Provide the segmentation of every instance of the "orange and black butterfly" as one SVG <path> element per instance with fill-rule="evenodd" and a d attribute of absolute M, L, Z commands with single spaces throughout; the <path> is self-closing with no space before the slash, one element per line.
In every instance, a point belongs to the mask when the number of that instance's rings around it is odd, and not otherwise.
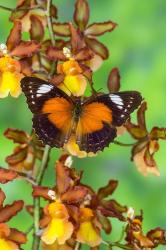
<path fill-rule="evenodd" d="M 129 117 L 132 112 L 140 105 L 142 98 L 139 92 L 135 91 L 130 91 L 92 96 L 84 100 L 80 98 L 69 97 L 68 95 L 51 83 L 34 77 L 26 77 L 21 80 L 22 89 L 26 96 L 28 105 L 33 114 L 33 126 L 37 134 L 42 141 L 52 147 L 61 148 L 70 138 L 74 134 L 76 142 L 81 150 L 88 152 L 96 152 L 102 150 L 112 142 L 116 136 L 116 127 L 121 126 Z"/>

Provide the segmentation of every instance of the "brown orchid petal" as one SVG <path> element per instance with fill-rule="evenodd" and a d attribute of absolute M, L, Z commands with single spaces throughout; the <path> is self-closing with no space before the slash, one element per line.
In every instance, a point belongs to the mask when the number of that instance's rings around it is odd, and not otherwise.
<path fill-rule="evenodd" d="M 36 41 L 21 41 L 23 42 L 19 42 L 21 43 L 13 49 L 10 54 L 12 56 L 25 57 L 29 57 L 33 55 L 35 53 L 37 53 L 40 47 L 40 44 Z"/>
<path fill-rule="evenodd" d="M 58 75 L 54 75 L 50 80 L 50 82 L 56 85 L 57 86 L 63 82 L 64 80 L 64 75 L 60 74 L 56 74 Z"/>
<path fill-rule="evenodd" d="M 4 201 L 6 197 L 4 191 L 3 193 L 2 189 L 0 189 L 0 210 L 2 208 L 3 204 Z"/>
<path fill-rule="evenodd" d="M 110 234 L 112 230 L 112 226 L 110 220 L 106 217 L 104 216 L 100 213 L 99 212 L 98 217 L 99 221 L 102 226 L 102 228 L 105 232 L 106 234 Z"/>
<path fill-rule="evenodd" d="M 85 61 L 89 60 L 93 58 L 93 52 L 87 48 L 82 48 L 74 57 L 76 61 Z"/>
<path fill-rule="evenodd" d="M 47 187 L 45 187 L 41 186 L 43 187 L 39 186 L 33 186 L 33 194 L 32 192 L 33 197 L 42 197 L 47 200 L 52 200 L 50 196 L 49 197 L 48 193 L 50 189 Z"/>
<path fill-rule="evenodd" d="M 146 140 L 147 135 L 148 135 L 146 130 L 141 128 L 137 125 L 134 124 L 129 121 L 131 120 L 128 120 L 125 124 L 125 126 L 128 131 L 133 138 L 139 140 L 145 138 Z"/>
<path fill-rule="evenodd" d="M 13 202 L 13 204 L 4 206 L 0 211 L 0 223 L 8 221 L 20 211 L 22 210 L 24 203 L 22 200 L 18 200 L 18 201 Z"/>
<path fill-rule="evenodd" d="M 85 41 L 89 48 L 96 54 L 102 57 L 102 59 L 106 60 L 108 58 L 109 54 L 109 52 L 107 48 L 101 43 L 96 39 L 94 38 L 88 38 L 86 37 Z"/>
<path fill-rule="evenodd" d="M 30 34 L 31 40 L 35 40 L 39 42 L 41 42 L 43 40 L 44 36 L 44 28 L 42 23 L 40 19 L 41 18 L 36 17 L 38 16 L 32 15 L 30 17 L 31 23 Z"/>
<path fill-rule="evenodd" d="M 117 25 L 117 24 L 111 21 L 106 21 L 108 22 L 98 23 L 94 23 L 88 26 L 84 32 L 85 35 L 88 36 L 99 36 L 104 34 L 104 33 L 113 31 Z"/>
<path fill-rule="evenodd" d="M 23 162 L 26 158 L 28 153 L 28 147 L 23 147 L 17 146 L 19 147 L 16 147 L 13 154 L 9 156 L 6 157 L 5 160 L 10 166 L 14 166 L 18 164 L 19 163 Z"/>
<path fill-rule="evenodd" d="M 140 141 L 140 142 L 133 146 L 132 151 L 131 161 L 132 159 L 133 161 L 134 156 L 139 153 L 146 148 L 148 144 L 148 140 L 143 140 L 145 141 Z"/>
<path fill-rule="evenodd" d="M 21 39 L 21 32 L 22 26 L 20 21 L 19 20 L 15 20 L 14 23 L 14 25 L 12 29 L 11 30 L 6 43 L 7 45 L 8 50 L 10 51 L 20 43 Z"/>
<path fill-rule="evenodd" d="M 84 46 L 85 45 L 79 30 L 74 27 L 72 23 L 69 23 L 69 25 L 71 36 L 71 46 L 73 55 L 77 54 Z"/>
<path fill-rule="evenodd" d="M 139 127 L 143 130 L 147 131 L 146 126 L 145 113 L 147 109 L 147 103 L 145 102 L 143 102 L 137 112 L 137 118 Z"/>
<path fill-rule="evenodd" d="M 91 247 L 91 250 L 100 250 L 100 246 L 95 246 L 97 247 Z"/>
<path fill-rule="evenodd" d="M 57 15 L 58 11 L 56 6 L 52 4 L 51 7 L 51 11 L 50 9 L 51 15 L 51 17 L 56 19 L 57 18 L 59 17 Z"/>
<path fill-rule="evenodd" d="M 102 203 L 102 207 L 99 207 L 99 209 L 103 215 L 109 217 L 113 217 L 117 218 L 122 221 L 126 220 L 125 219 L 123 215 L 123 213 L 126 213 L 127 211 L 127 207 L 125 206 L 123 206 L 116 201 L 117 200 L 111 199 L 113 200 L 105 201 L 105 199 Z"/>
<path fill-rule="evenodd" d="M 151 230 L 147 233 L 147 237 L 153 242 L 155 247 L 156 247 L 160 244 L 162 245 L 166 245 L 166 241 L 165 230 L 162 229 L 158 227 L 156 228 Z"/>
<path fill-rule="evenodd" d="M 107 84 L 107 85 L 109 92 L 114 93 L 114 92 L 118 92 L 120 88 L 120 76 L 119 69 L 117 68 L 113 68 L 110 73 L 108 77 Z"/>
<path fill-rule="evenodd" d="M 150 133 L 150 136 L 152 140 L 165 139 L 166 139 L 166 128 L 162 128 L 154 127 L 153 128 Z"/>
<path fill-rule="evenodd" d="M 4 132 L 4 136 L 9 139 L 13 140 L 14 143 L 24 144 L 28 143 L 29 139 L 29 137 L 27 133 L 21 130 L 9 128 Z"/>
<path fill-rule="evenodd" d="M 18 175 L 15 171 L 6 169 L 0 167 L 0 183 L 4 183 L 3 184 L 13 180 L 18 177 Z"/>
<path fill-rule="evenodd" d="M 133 160 L 139 172 L 141 172 L 145 177 L 149 173 L 153 174 L 157 176 L 160 176 L 160 173 L 155 162 L 154 163 L 154 159 L 150 159 L 152 164 L 152 160 L 153 162 L 153 166 L 150 166 L 146 164 L 145 159 L 145 153 L 147 150 L 145 147 L 143 150 L 133 156 Z M 152 156 L 149 157 L 152 158 Z M 148 161 L 149 163 L 149 158 Z"/>
<path fill-rule="evenodd" d="M 21 66 L 21 72 L 26 76 L 31 76 L 32 74 L 32 68 L 29 61 L 26 59 L 22 59 L 20 60 L 19 61 L 19 62 Z"/>
<path fill-rule="evenodd" d="M 51 217 L 47 215 L 44 214 L 43 218 L 39 221 L 39 224 L 40 228 L 44 228 L 48 225 L 51 220 Z"/>
<path fill-rule="evenodd" d="M 55 61 L 53 60 L 58 60 L 65 61 L 66 59 L 66 58 L 62 50 L 52 46 L 50 47 L 49 47 L 47 51 L 47 55 L 49 59 Z"/>
<path fill-rule="evenodd" d="M 70 36 L 70 32 L 69 25 L 68 23 L 55 23 L 54 21 L 53 26 L 53 30 L 56 35 L 66 37 Z"/>
<path fill-rule="evenodd" d="M 56 165 L 56 180 L 58 193 L 61 194 L 67 191 L 67 190 L 70 186 L 71 185 L 71 181 L 72 181 L 69 175 L 69 169 L 65 167 L 63 163 L 60 161 L 58 161 Z"/>
<path fill-rule="evenodd" d="M 13 21 L 12 22 L 16 20 L 21 20 L 28 12 L 28 10 L 24 10 L 26 9 L 22 10 L 14 10 L 12 11 L 9 19 L 11 20 L 9 21 Z"/>
<path fill-rule="evenodd" d="M 146 247 L 150 248 L 154 246 L 153 242 L 149 239 L 147 239 L 149 238 L 145 236 L 140 232 L 134 231 L 133 233 L 134 237 L 138 240 L 140 245 L 143 247 L 148 248 Z"/>
<path fill-rule="evenodd" d="M 34 206 L 32 205 L 26 205 L 25 207 L 27 212 L 32 216 L 34 215 Z"/>
<path fill-rule="evenodd" d="M 89 19 L 89 6 L 87 0 L 77 0 L 75 4 L 74 19 L 75 22 L 78 26 L 81 31 L 83 31 L 88 23 Z"/>
<path fill-rule="evenodd" d="M 12 228 L 10 228 L 10 234 L 8 238 L 10 240 L 15 242 L 19 244 L 25 244 L 27 241 L 26 235 L 22 232 L 16 229 Z"/>
<path fill-rule="evenodd" d="M 108 186 L 103 187 L 98 190 L 97 196 L 99 200 L 101 200 L 110 195 L 114 192 L 117 187 L 118 183 L 118 181 L 114 180 L 110 180 L 107 185 Z"/>
<path fill-rule="evenodd" d="M 79 203 L 79 202 L 83 201 L 83 200 L 87 194 L 88 190 L 85 187 L 81 186 L 75 186 L 74 188 L 68 191 L 61 195 L 61 199 L 63 202 L 75 204 L 75 203 Z"/>

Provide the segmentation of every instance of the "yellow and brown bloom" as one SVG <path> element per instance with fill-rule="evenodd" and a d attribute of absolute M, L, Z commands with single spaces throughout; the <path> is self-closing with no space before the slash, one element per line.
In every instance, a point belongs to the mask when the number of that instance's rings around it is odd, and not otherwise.
<path fill-rule="evenodd" d="M 92 247 L 94 247 L 100 245 L 102 241 L 102 239 L 100 235 L 100 224 L 97 220 L 92 209 L 84 207 L 81 207 L 79 211 L 79 227 L 77 232 L 76 235 L 77 240 L 82 243 L 86 244 Z"/>
<path fill-rule="evenodd" d="M 142 174 L 146 175 L 149 173 L 151 173 L 157 176 L 161 175 L 160 174 L 156 162 L 154 158 L 154 154 L 159 150 L 159 145 L 158 140 L 161 139 L 165 140 L 166 138 L 166 129 L 164 128 L 153 127 L 151 131 L 150 132 L 147 130 L 145 118 L 145 112 L 147 108 L 147 106 L 146 102 L 143 102 L 137 113 L 137 118 L 138 124 L 134 124 L 130 121 L 127 122 L 126 127 L 128 131 L 133 138 L 137 140 L 135 144 L 132 149 L 132 159 L 135 163 L 138 169 Z"/>
<path fill-rule="evenodd" d="M 40 160 L 42 159 L 43 151 L 43 147 L 42 143 L 38 140 L 34 132 L 33 131 L 31 135 L 23 131 L 15 129 L 7 129 L 4 133 L 5 137 L 9 139 L 13 140 L 13 142 L 19 144 L 14 150 L 14 151 L 12 155 L 6 157 L 6 161 L 10 167 L 16 170 L 21 172 L 24 171 L 32 171 L 34 166 L 37 159 Z"/>
<path fill-rule="evenodd" d="M 23 76 L 23 75 L 21 72 L 21 66 L 19 62 L 11 57 L 7 55 L 5 55 L 0 58 L 0 98 L 3 98 L 8 96 L 9 94 L 10 93 L 12 97 L 18 97 L 21 93 L 20 81 Z"/>
<path fill-rule="evenodd" d="M 71 222 L 69 222 L 69 215 L 67 210 L 64 204 L 63 205 L 60 201 L 56 200 L 56 201 L 51 203 L 46 207 L 45 208 L 45 215 L 47 215 L 50 219 L 48 225 L 44 231 L 41 238 L 43 242 L 47 244 L 48 245 L 50 245 L 57 241 L 59 245 L 61 245 L 65 243 L 71 237 L 74 228 Z"/>
<path fill-rule="evenodd" d="M 22 210 L 23 206 L 23 201 L 16 201 L 12 203 L 14 204 L 8 205 L 3 205 L 4 201 L 6 197 L 3 191 L 0 188 L 0 249 L 7 250 L 18 250 L 22 249 L 20 247 L 21 244 L 25 244 L 27 240 L 25 234 L 21 232 L 14 228 L 9 228 L 9 226 L 5 223 L 8 221 L 20 211 Z"/>
<path fill-rule="evenodd" d="M 127 246 L 132 248 L 133 249 L 153 249 L 160 245 L 166 245 L 165 231 L 160 228 L 156 228 L 151 230 L 146 233 L 148 234 L 144 234 L 142 228 L 143 219 L 143 215 L 141 211 L 141 215 L 134 216 L 133 218 L 128 218 L 128 223 L 125 230 L 126 234 L 126 236 L 125 240 L 127 241 Z"/>

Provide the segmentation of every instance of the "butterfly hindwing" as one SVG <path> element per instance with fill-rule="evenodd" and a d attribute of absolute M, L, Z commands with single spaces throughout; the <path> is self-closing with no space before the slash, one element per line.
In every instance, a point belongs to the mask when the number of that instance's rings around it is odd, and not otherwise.
<path fill-rule="evenodd" d="M 30 109 L 34 114 L 33 121 L 33 126 L 40 140 L 52 147 L 62 147 L 68 140 L 71 134 L 73 123 L 72 115 L 73 103 L 69 96 L 68 96 L 62 91 L 51 83 L 45 81 L 38 78 L 32 77 L 24 77 L 21 82 L 22 89 L 26 96 L 28 105 Z"/>

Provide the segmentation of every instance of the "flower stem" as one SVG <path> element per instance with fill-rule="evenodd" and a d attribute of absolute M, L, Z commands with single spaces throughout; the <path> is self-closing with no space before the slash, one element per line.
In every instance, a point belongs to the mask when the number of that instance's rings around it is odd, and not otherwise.
<path fill-rule="evenodd" d="M 50 12 L 51 14 L 51 10 L 52 0 L 48 0 L 47 3 L 47 11 L 46 9 L 47 22 L 49 33 L 51 41 L 53 46 L 55 46 L 55 40 L 52 24 L 52 20 Z"/>
<path fill-rule="evenodd" d="M 40 211 L 40 198 L 34 198 L 34 237 L 32 246 L 32 250 L 38 250 L 40 245 L 40 239 L 38 235 L 39 229 Z M 49 156 L 50 152 L 50 146 L 46 145 L 45 148 L 41 164 L 36 180 L 37 185 L 41 185 L 42 183 L 43 178 L 48 165 Z"/>
<path fill-rule="evenodd" d="M 12 12 L 12 11 L 16 11 L 14 12 L 18 11 L 22 11 L 26 10 L 24 11 L 28 10 L 26 11 L 30 10 L 39 9 L 44 9 L 42 7 L 38 6 L 31 7 L 27 8 L 17 8 L 19 9 L 15 8 L 12 8 L 0 5 L 0 9 L 1 9 Z"/>
<path fill-rule="evenodd" d="M 128 143 L 130 144 L 126 143 L 120 142 L 116 140 L 114 140 L 113 143 L 117 145 L 124 146 L 133 146 L 137 143 Z"/>
<path fill-rule="evenodd" d="M 81 245 L 81 243 L 79 242 L 77 242 L 74 248 L 74 250 L 79 250 L 79 249 Z"/>

